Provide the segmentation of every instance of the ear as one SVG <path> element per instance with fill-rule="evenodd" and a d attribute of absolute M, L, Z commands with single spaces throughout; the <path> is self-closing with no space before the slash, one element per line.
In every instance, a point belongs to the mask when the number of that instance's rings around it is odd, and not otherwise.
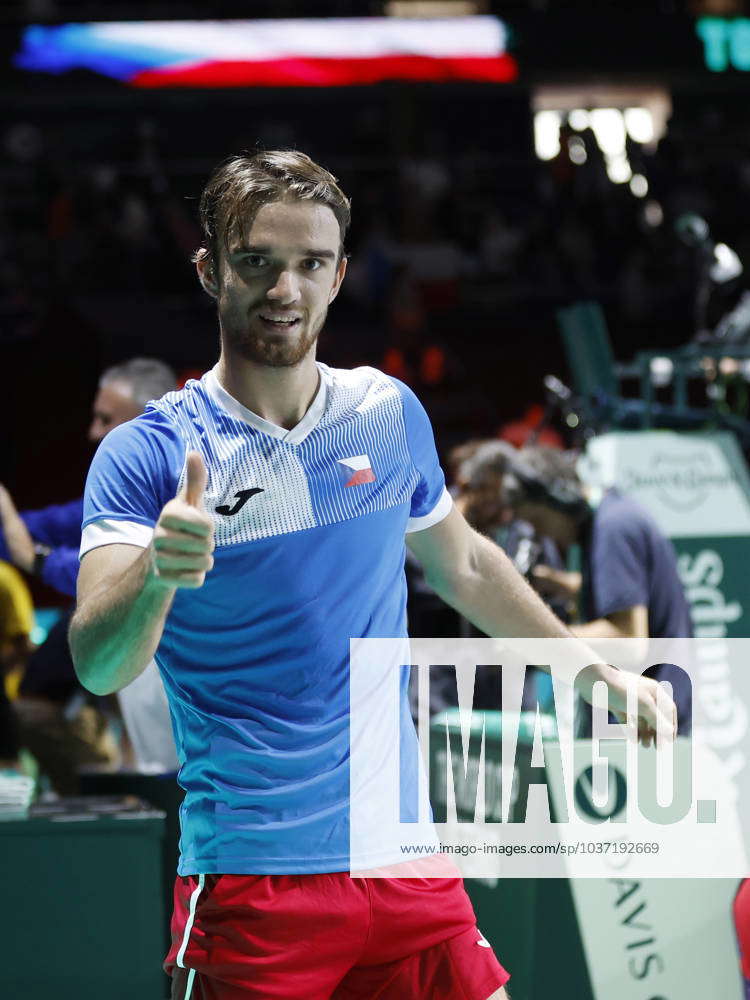
<path fill-rule="evenodd" d="M 201 258 L 196 263 L 196 268 L 199 280 L 204 290 L 214 299 L 218 297 L 219 289 L 213 266 L 207 258 Z"/>
<path fill-rule="evenodd" d="M 332 289 L 329 295 L 329 305 L 333 302 L 337 295 L 346 272 L 347 264 L 347 258 L 344 256 L 338 266 L 336 275 Z"/>

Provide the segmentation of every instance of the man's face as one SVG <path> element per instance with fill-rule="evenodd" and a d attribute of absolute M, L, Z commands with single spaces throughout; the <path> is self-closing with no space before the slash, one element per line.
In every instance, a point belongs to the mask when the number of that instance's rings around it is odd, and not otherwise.
<path fill-rule="evenodd" d="M 465 514 L 468 521 L 480 531 L 489 533 L 495 530 L 512 518 L 512 512 L 503 502 L 503 491 L 502 476 L 494 472 L 486 472 L 464 491 L 467 498 Z"/>
<path fill-rule="evenodd" d="M 101 385 L 94 400 L 92 411 L 92 419 L 88 432 L 88 439 L 94 443 L 99 443 L 111 429 L 133 418 L 141 413 L 142 409 L 132 397 L 130 386 L 124 382 L 112 382 Z"/>
<path fill-rule="evenodd" d="M 297 364 L 313 350 L 325 320 L 329 304 L 335 298 L 346 269 L 346 260 L 339 261 L 341 236 L 337 219 L 329 207 L 312 201 L 280 201 L 263 205 L 258 211 L 248 232 L 230 241 L 228 251 L 222 248 L 217 275 L 210 274 L 204 262 L 197 265 L 205 286 L 215 289 L 223 340 L 226 348 L 251 362 L 272 367 L 289 367 Z"/>

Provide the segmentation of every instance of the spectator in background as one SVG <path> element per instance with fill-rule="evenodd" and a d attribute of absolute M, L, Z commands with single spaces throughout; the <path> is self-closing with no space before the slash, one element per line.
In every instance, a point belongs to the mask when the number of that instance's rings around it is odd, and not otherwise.
<path fill-rule="evenodd" d="M 75 675 L 67 640 L 69 610 L 52 628 L 44 644 L 30 657 L 15 706 L 20 720 L 22 738 L 60 793 L 74 793 L 77 785 L 76 770 L 81 766 L 113 766 L 120 756 L 106 718 L 81 687 Z M 75 596 L 82 520 L 82 499 L 37 510 L 18 512 L 9 492 L 0 483 L 0 554 L 68 597 Z M 107 369 L 100 378 L 87 438 L 98 444 L 110 430 L 142 413 L 147 402 L 177 388 L 175 373 L 168 365 L 157 359 L 136 358 Z M 137 768 L 149 772 L 175 770 L 177 765 L 166 700 L 157 668 L 153 663 L 132 686 L 119 691 L 118 700 Z"/>
<path fill-rule="evenodd" d="M 455 506 L 473 528 L 501 546 L 522 575 L 530 580 L 536 564 L 542 561 L 559 568 L 563 565 L 555 543 L 550 538 L 537 538 L 530 524 L 515 518 L 504 497 L 503 481 L 516 450 L 505 442 L 474 439 L 452 448 L 446 464 L 454 484 L 451 488 Z M 438 597 L 426 582 L 418 562 L 407 555 L 406 567 L 409 592 L 409 628 L 411 636 L 479 636 L 483 634 Z M 454 669 L 435 668 L 431 675 L 430 696 L 432 713 L 457 705 Z M 526 687 L 524 709 L 534 709 L 537 702 L 543 704 L 551 692 L 551 682 L 547 675 L 533 669 L 533 682 Z M 484 685 L 478 674 L 474 689 L 473 706 L 476 710 L 501 708 L 494 683 Z M 567 620 L 567 602 L 552 598 L 548 603 L 560 618 Z"/>
<path fill-rule="evenodd" d="M 11 496 L 5 487 L 0 483 L 0 558 L 6 559 L 65 595 L 75 597 L 82 516 L 82 498 L 37 510 L 18 512 Z M 93 406 L 88 440 L 97 445 L 108 431 L 140 414 L 149 400 L 158 398 L 176 387 L 176 376 L 170 367 L 156 359 L 136 358 L 106 370 L 101 377 Z"/>
<path fill-rule="evenodd" d="M 17 771 L 20 767 L 19 755 L 20 745 L 17 720 L 9 698 L 15 695 L 20 674 L 32 649 L 31 634 L 33 627 L 33 609 L 31 595 L 21 575 L 8 562 L 0 561 L 0 771 L 8 770 Z"/>
<path fill-rule="evenodd" d="M 452 607 L 440 598 L 426 580 L 420 563 L 407 547 L 406 551 L 405 568 L 407 584 L 407 609 L 409 633 L 414 638 L 436 636 L 457 637 L 465 633 L 469 623 Z M 447 456 L 446 469 L 450 483 L 449 489 L 457 508 L 462 511 L 463 497 L 466 485 L 462 472 L 465 462 L 483 443 L 481 439 L 473 439 L 452 448 Z M 431 695 L 433 699 L 432 710 L 437 711 L 446 706 L 439 692 L 440 685 L 433 685 Z"/>
<path fill-rule="evenodd" d="M 570 626 L 572 632 L 583 638 L 676 638 L 693 636 L 689 608 L 678 573 L 675 551 L 649 514 L 634 501 L 613 489 L 599 495 L 580 481 L 575 468 L 575 456 L 549 448 L 527 447 L 511 460 L 503 480 L 504 501 L 540 535 L 551 537 L 564 553 L 574 544 L 581 546 L 582 574 L 573 574 L 548 566 L 536 567 L 531 580 L 546 598 L 578 599 L 581 624 Z M 666 663 L 645 670 L 645 675 L 671 682 L 678 715 L 678 733 L 688 733 L 691 725 L 691 692 L 683 672 Z"/>

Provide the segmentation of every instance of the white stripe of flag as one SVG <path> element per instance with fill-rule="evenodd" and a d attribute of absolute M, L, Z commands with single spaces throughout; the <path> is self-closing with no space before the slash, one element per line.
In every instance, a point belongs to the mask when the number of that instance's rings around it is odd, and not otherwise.
<path fill-rule="evenodd" d="M 459 18 L 421 19 L 371 18 L 351 18 L 213 21 L 141 22 L 99 22 L 90 26 L 100 38 L 143 46 L 154 46 L 166 52 L 171 51 L 189 61 L 192 55 L 199 60 L 271 60 L 291 57 L 326 58 L 373 58 L 391 55 L 417 55 L 434 58 L 454 56 L 471 57 L 498 57 L 506 51 L 506 30 L 502 21 L 491 15 Z"/>

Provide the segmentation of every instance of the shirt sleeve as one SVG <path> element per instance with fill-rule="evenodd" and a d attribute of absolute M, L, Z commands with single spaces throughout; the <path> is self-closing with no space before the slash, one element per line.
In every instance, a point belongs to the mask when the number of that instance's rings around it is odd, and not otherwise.
<path fill-rule="evenodd" d="M 636 518 L 605 515 L 598 520 L 593 529 L 590 567 L 591 575 L 591 592 L 594 618 L 599 618 L 640 605 L 649 605 L 648 566 L 649 555 L 644 537 Z"/>
<path fill-rule="evenodd" d="M 414 468 L 419 478 L 411 499 L 410 516 L 406 529 L 407 533 L 423 530 L 443 520 L 451 510 L 453 501 L 445 485 L 445 478 L 438 459 L 432 427 L 426 412 L 416 396 L 408 387 L 397 379 L 393 379 L 402 397 L 404 418 L 408 448 Z"/>
<path fill-rule="evenodd" d="M 144 414 L 116 428 L 106 435 L 95 456 L 88 474 L 84 496 L 83 527 L 80 555 L 95 547 L 116 542 L 123 542 L 144 547 L 148 545 L 162 508 L 176 493 L 179 477 L 185 461 L 185 444 L 174 424 L 158 410 L 147 410 Z"/>

